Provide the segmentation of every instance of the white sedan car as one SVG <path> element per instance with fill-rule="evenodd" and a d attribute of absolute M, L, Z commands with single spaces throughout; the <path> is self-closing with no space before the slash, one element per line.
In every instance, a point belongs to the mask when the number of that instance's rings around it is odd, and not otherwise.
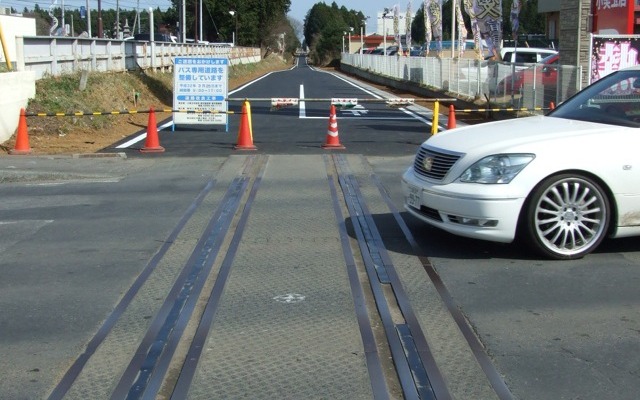
<path fill-rule="evenodd" d="M 640 93 L 640 66 L 615 72 L 597 81 L 562 104 L 547 115 L 489 123 L 451 130 L 432 136 L 420 146 L 413 164 L 401 177 L 406 210 L 424 222 L 457 235 L 492 241 L 509 243 L 520 237 L 542 256 L 554 259 L 574 259 L 582 257 L 595 249 L 605 237 L 624 237 L 640 235 Z"/>

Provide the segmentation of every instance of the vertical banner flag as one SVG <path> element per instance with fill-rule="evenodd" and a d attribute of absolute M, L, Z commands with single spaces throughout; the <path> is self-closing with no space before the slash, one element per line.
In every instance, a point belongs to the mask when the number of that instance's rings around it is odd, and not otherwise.
<path fill-rule="evenodd" d="M 430 44 L 432 40 L 431 20 L 428 5 L 429 0 L 424 0 L 423 7 L 424 20 L 425 28 L 425 36 L 426 48 L 425 55 L 429 56 L 430 48 Z"/>
<path fill-rule="evenodd" d="M 502 0 L 473 0 L 473 9 L 477 19 L 480 32 L 487 45 L 489 52 L 498 60 L 500 60 L 500 48 L 502 40 Z"/>
<path fill-rule="evenodd" d="M 431 24 L 429 31 L 433 36 L 433 38 L 436 42 L 436 50 L 438 58 L 442 56 L 442 0 L 425 0 L 425 24 Z M 427 47 L 430 48 L 430 36 L 427 40 Z M 427 14 L 428 16 L 428 23 L 427 20 Z"/>
<path fill-rule="evenodd" d="M 412 26 L 411 0 L 408 4 L 407 6 L 406 21 L 406 39 L 407 55 L 411 56 L 410 55 L 412 44 L 411 32 Z"/>
<path fill-rule="evenodd" d="M 477 60 L 483 60 L 482 43 L 477 18 L 473 7 L 472 0 L 460 0 L 463 2 L 465 10 L 468 15 L 470 19 L 471 26 L 473 37 L 475 54 Z"/>
<path fill-rule="evenodd" d="M 402 51 L 403 51 L 400 34 L 399 27 L 399 21 L 400 17 L 399 12 L 399 6 L 397 3 L 393 8 L 394 15 L 393 18 L 393 23 L 394 35 L 396 44 L 398 47 L 397 56 L 402 55 Z"/>
<path fill-rule="evenodd" d="M 521 0 L 513 0 L 511 7 L 510 14 L 510 20 L 512 28 L 512 39 L 517 41 L 517 33 L 519 29 L 519 15 L 521 8 Z"/>
<path fill-rule="evenodd" d="M 453 4 L 454 3 L 458 28 L 458 57 L 461 58 L 464 56 L 466 37 L 467 39 L 467 32 L 461 10 L 461 4 L 462 0 L 452 0 Z"/>

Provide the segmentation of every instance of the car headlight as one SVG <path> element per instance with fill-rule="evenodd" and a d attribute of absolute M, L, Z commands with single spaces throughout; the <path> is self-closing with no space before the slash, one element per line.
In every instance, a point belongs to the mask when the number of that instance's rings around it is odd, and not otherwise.
<path fill-rule="evenodd" d="M 519 172 L 536 157 L 532 154 L 499 154 L 486 157 L 475 163 L 460 175 L 460 182 L 495 184 L 504 184 L 508 183 L 515 178 Z"/>

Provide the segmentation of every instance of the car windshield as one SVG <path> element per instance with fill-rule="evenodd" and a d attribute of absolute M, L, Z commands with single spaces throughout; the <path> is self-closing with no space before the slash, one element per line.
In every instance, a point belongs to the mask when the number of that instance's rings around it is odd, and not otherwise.
<path fill-rule="evenodd" d="M 563 103 L 548 115 L 554 117 L 630 127 L 640 127 L 640 68 L 615 72 L 597 81 Z"/>

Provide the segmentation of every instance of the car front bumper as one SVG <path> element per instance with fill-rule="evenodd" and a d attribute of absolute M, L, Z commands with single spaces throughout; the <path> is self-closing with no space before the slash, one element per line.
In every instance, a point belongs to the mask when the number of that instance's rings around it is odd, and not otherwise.
<path fill-rule="evenodd" d="M 414 216 L 431 225 L 456 235 L 485 240 L 508 243 L 514 241 L 518 221 L 521 210 L 526 196 L 514 196 L 508 193 L 508 185 L 485 185 L 454 182 L 449 184 L 435 184 L 416 177 L 413 168 L 409 168 L 402 177 L 402 190 L 404 198 L 405 209 Z"/>

